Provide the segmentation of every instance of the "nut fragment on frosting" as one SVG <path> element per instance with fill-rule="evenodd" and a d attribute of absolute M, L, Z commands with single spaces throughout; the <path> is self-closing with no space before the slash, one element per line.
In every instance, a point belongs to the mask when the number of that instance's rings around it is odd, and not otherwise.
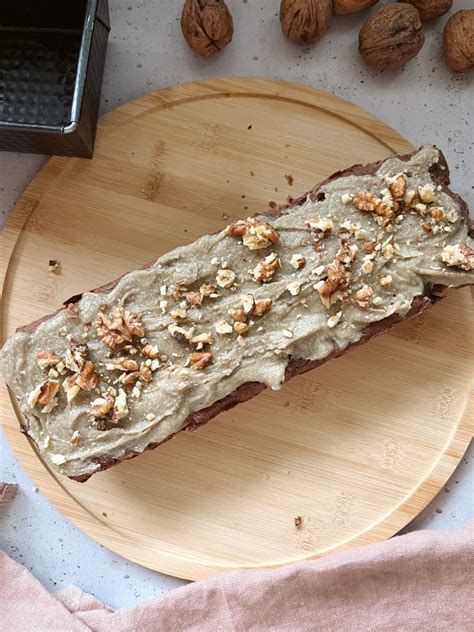
<path fill-rule="evenodd" d="M 312 229 L 324 235 L 329 233 L 333 231 L 334 227 L 334 223 L 330 218 L 324 217 L 314 217 L 308 219 L 307 223 L 310 227 Z"/>
<path fill-rule="evenodd" d="M 294 281 L 289 283 L 286 287 L 286 288 L 292 296 L 297 296 L 300 292 L 301 288 L 301 284 L 297 281 Z"/>
<path fill-rule="evenodd" d="M 323 305 L 328 309 L 331 305 L 343 297 L 342 293 L 348 289 L 352 276 L 351 272 L 345 268 L 343 264 L 338 260 L 328 265 L 326 270 L 327 274 L 327 279 L 319 281 L 314 287 L 318 292 Z"/>
<path fill-rule="evenodd" d="M 259 262 L 253 271 L 254 280 L 259 283 L 267 283 L 271 281 L 275 273 L 281 264 L 279 257 L 274 253 L 272 253 L 263 259 L 265 260 Z"/>
<path fill-rule="evenodd" d="M 388 198 L 384 199 L 377 198 L 374 194 L 368 191 L 359 191 L 354 196 L 352 203 L 360 211 L 372 213 L 383 218 L 384 220 L 389 221 L 393 219 L 396 213 L 397 207 L 392 200 Z"/>
<path fill-rule="evenodd" d="M 247 323 L 236 321 L 233 326 L 235 332 L 241 336 L 246 335 L 249 330 L 249 326 Z"/>
<path fill-rule="evenodd" d="M 279 235 L 272 225 L 265 221 L 250 217 L 245 220 L 236 221 L 227 228 L 226 234 L 230 236 L 242 236 L 243 244 L 251 250 L 256 250 L 263 249 L 279 241 Z"/>
<path fill-rule="evenodd" d="M 420 198 L 422 202 L 427 203 L 435 202 L 437 198 L 435 190 L 434 185 L 430 183 L 428 183 L 418 187 L 418 193 Z"/>
<path fill-rule="evenodd" d="M 216 274 L 216 281 L 218 286 L 222 288 L 231 288 L 234 284 L 236 279 L 236 275 L 234 271 L 230 269 L 219 269 Z"/>
<path fill-rule="evenodd" d="M 55 366 L 61 361 L 61 358 L 50 350 L 46 349 L 38 352 L 35 355 L 35 360 L 39 367 L 43 370 L 50 367 Z"/>
<path fill-rule="evenodd" d="M 370 300 L 373 295 L 373 289 L 367 285 L 365 285 L 355 293 L 354 300 L 360 307 L 365 308 L 368 306 Z"/>
<path fill-rule="evenodd" d="M 340 322 L 342 315 L 342 311 L 338 311 L 335 315 L 330 316 L 327 321 L 328 326 L 329 328 L 333 328 Z"/>
<path fill-rule="evenodd" d="M 389 190 L 394 199 L 398 201 L 403 200 L 405 196 L 407 185 L 406 176 L 402 173 L 394 176 L 386 178 L 388 185 Z"/>
<path fill-rule="evenodd" d="M 217 334 L 221 335 L 225 335 L 232 334 L 233 330 L 233 328 L 231 324 L 224 320 L 222 320 L 215 323 L 214 327 Z"/>
<path fill-rule="evenodd" d="M 95 365 L 90 361 L 86 361 L 84 365 L 79 373 L 75 379 L 75 383 L 83 390 L 89 391 L 95 388 L 98 382 L 99 377 L 96 371 Z"/>
<path fill-rule="evenodd" d="M 212 352 L 194 352 L 190 354 L 190 361 L 191 365 L 197 369 L 203 369 L 207 366 L 212 362 Z"/>
<path fill-rule="evenodd" d="M 35 389 L 28 395 L 27 402 L 32 410 L 38 403 L 44 406 L 42 412 L 49 412 L 56 403 L 55 398 L 60 387 L 60 383 L 54 380 L 46 380 L 35 387 Z"/>
<path fill-rule="evenodd" d="M 110 348 L 112 349 L 126 341 L 131 343 L 134 337 L 144 337 L 144 327 L 139 317 L 123 307 L 118 307 L 112 313 L 112 319 L 102 312 L 99 312 L 96 318 L 95 325 L 98 337 Z"/>
<path fill-rule="evenodd" d="M 271 298 L 263 298 L 256 301 L 251 313 L 255 316 L 260 317 L 270 310 L 273 302 Z"/>
<path fill-rule="evenodd" d="M 305 257 L 302 254 L 296 253 L 294 254 L 293 254 L 290 260 L 290 265 L 295 269 L 299 269 L 305 266 L 306 261 Z"/>
<path fill-rule="evenodd" d="M 474 251 L 466 244 L 456 244 L 454 245 L 449 245 L 444 247 L 441 253 L 441 261 L 449 266 L 456 267 L 468 271 L 474 269 Z"/>

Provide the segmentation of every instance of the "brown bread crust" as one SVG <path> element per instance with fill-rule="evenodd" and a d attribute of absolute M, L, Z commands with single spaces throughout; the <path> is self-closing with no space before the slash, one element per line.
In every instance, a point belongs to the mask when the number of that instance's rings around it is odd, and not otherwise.
<path fill-rule="evenodd" d="M 426 286 L 424 295 L 415 297 L 409 311 L 404 315 L 394 314 L 380 321 L 373 323 L 366 327 L 360 340 L 342 349 L 336 349 L 322 360 L 312 361 L 291 357 L 286 370 L 285 381 L 319 366 L 331 359 L 336 358 L 377 336 L 386 332 L 399 323 L 419 314 L 440 299 L 438 288 L 434 286 Z M 257 382 L 246 382 L 224 398 L 215 402 L 210 406 L 194 413 L 187 418 L 181 430 L 194 430 L 205 424 L 220 413 L 254 397 L 267 388 L 264 384 Z M 468 227 L 469 234 L 474 237 L 474 221 L 470 220 L 468 207 L 464 200 L 449 189 L 449 170 L 444 156 L 440 150 L 438 162 L 431 167 L 430 172 L 434 182 L 438 185 L 458 203 L 463 218 Z M 366 165 L 355 165 L 347 169 L 335 173 L 315 187 L 309 194 L 312 200 L 317 200 L 322 188 L 330 182 L 341 177 L 352 175 L 374 175 L 384 160 Z M 138 456 L 141 452 L 130 451 L 118 458 L 106 456 L 97 460 L 98 468 L 96 472 L 108 469 L 120 462 Z M 274 217 L 286 213 L 306 200 L 308 193 L 276 209 L 271 209 L 265 214 Z M 58 311 L 20 328 L 16 331 L 31 333 L 43 322 L 62 310 Z M 90 291 L 103 293 L 111 290 L 122 277 Z M 23 432 L 29 436 L 27 418 L 23 418 L 20 423 Z M 174 433 L 162 442 L 149 444 L 145 450 L 153 449 L 172 438 Z M 72 297 L 63 304 L 66 305 L 80 301 L 82 294 Z M 91 475 L 85 475 L 71 479 L 84 483 Z M 414 153 L 398 156 L 402 161 L 408 161 Z M 152 262 L 143 267 L 150 267 Z"/>

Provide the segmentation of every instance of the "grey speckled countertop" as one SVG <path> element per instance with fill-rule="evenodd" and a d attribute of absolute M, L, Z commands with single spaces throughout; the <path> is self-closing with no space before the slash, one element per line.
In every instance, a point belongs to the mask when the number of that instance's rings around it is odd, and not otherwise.
<path fill-rule="evenodd" d="M 474 207 L 474 178 L 472 108 L 474 73 L 454 74 L 447 68 L 441 53 L 441 32 L 447 16 L 426 25 L 426 43 L 417 58 L 402 71 L 374 72 L 365 66 L 357 52 L 357 33 L 368 12 L 353 16 L 335 17 L 325 38 L 314 48 L 294 47 L 280 33 L 277 0 L 227 0 L 234 17 L 234 40 L 224 51 L 207 60 L 200 59 L 186 46 L 178 24 L 182 0 L 111 0 L 112 31 L 107 56 L 101 108 L 104 112 L 147 92 L 180 82 L 216 76 L 254 76 L 275 78 L 304 83 L 348 99 L 386 121 L 414 144 L 435 143 L 443 149 L 451 166 L 453 187 Z M 74 583 L 113 607 L 128 606 L 154 597 L 185 582 L 140 567 L 110 552 L 90 539 L 64 519 L 35 487 L 15 459 L 4 437 L 0 434 L 0 480 L 15 481 L 21 485 L 20 494 L 0 518 L 0 548 L 27 567 L 51 591 Z M 474 468 L 472 443 L 456 472 L 437 497 L 405 530 L 459 526 L 474 516 L 473 490 Z M 42 156 L 0 153 L 0 228 L 6 219 L 17 197 L 46 160 Z M 471 7 L 469 0 L 454 0 L 454 10 Z"/>

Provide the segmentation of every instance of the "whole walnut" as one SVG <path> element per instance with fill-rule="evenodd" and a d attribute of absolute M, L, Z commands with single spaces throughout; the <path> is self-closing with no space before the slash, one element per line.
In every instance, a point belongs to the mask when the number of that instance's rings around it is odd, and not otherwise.
<path fill-rule="evenodd" d="M 376 4 L 379 0 L 333 0 L 333 5 L 334 13 L 339 14 L 349 14 L 364 10 Z"/>
<path fill-rule="evenodd" d="M 458 71 L 463 71 L 474 67 L 474 9 L 458 11 L 450 17 L 445 26 L 443 33 L 443 45 L 447 60 L 452 69 Z"/>
<path fill-rule="evenodd" d="M 181 29 L 188 44 L 197 54 L 206 57 L 222 49 L 232 40 L 233 32 L 233 19 L 224 0 L 186 0 L 183 7 L 181 18 Z"/>
<path fill-rule="evenodd" d="M 411 4 L 417 8 L 422 20 L 430 20 L 438 17 L 449 11 L 452 5 L 453 0 L 397 0 L 400 2 L 406 2 Z"/>
<path fill-rule="evenodd" d="M 309 45 L 319 41 L 328 29 L 332 13 L 332 0 L 282 0 L 280 7 L 280 20 L 282 32 L 291 41 L 296 43 Z"/>
<path fill-rule="evenodd" d="M 398 68 L 403 66 L 417 54 L 423 45 L 425 39 L 418 10 L 410 4 L 404 3 L 393 3 L 385 6 L 366 20 L 359 34 L 359 50 L 367 63 L 377 69 Z"/>

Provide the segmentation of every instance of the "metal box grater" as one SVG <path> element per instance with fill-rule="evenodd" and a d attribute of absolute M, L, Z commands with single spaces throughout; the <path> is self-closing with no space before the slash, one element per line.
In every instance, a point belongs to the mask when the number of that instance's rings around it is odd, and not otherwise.
<path fill-rule="evenodd" d="M 86 157 L 92 158 L 96 131 L 101 87 L 108 36 L 110 28 L 108 0 L 4 0 L 0 12 L 0 150 Z"/>

